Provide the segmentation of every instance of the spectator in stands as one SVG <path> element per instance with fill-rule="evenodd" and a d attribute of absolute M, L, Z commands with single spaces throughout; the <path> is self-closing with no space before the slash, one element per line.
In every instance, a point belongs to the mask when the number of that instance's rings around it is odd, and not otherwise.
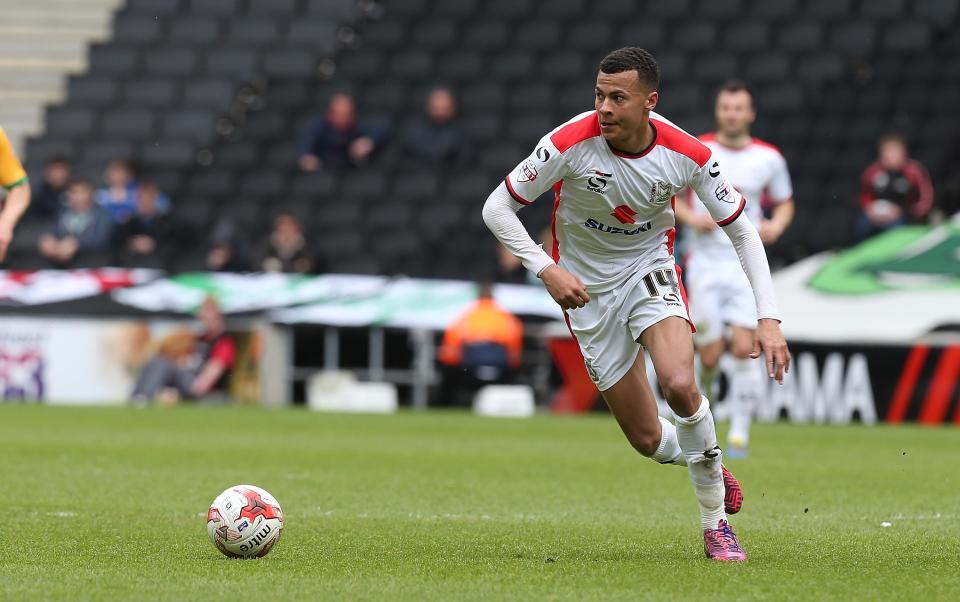
<path fill-rule="evenodd" d="M 878 159 L 862 173 L 860 201 L 862 212 L 856 223 L 856 236 L 858 241 L 907 223 L 923 222 L 932 208 L 933 198 L 933 187 L 926 168 L 918 162 L 909 158 L 906 141 L 901 135 L 891 134 L 882 137 L 878 143 Z"/>
<path fill-rule="evenodd" d="M 442 164 L 452 164 L 463 161 L 469 149 L 465 134 L 457 117 L 457 102 L 451 90 L 440 87 L 431 91 L 427 100 L 426 113 L 416 119 L 406 127 L 401 138 L 401 145 L 404 151 L 404 156 L 423 163 Z"/>
<path fill-rule="evenodd" d="M 66 203 L 49 229 L 39 238 L 39 252 L 56 267 L 66 267 L 74 263 L 79 255 L 98 257 L 109 249 L 113 227 L 109 215 L 100 207 L 94 204 L 92 184 L 83 180 L 71 182 L 66 195 Z M 103 264 L 107 263 L 107 257 L 103 256 Z"/>
<path fill-rule="evenodd" d="M 154 267 L 165 267 L 170 257 L 175 231 L 172 220 L 169 215 L 160 211 L 159 205 L 160 191 L 154 182 L 146 181 L 139 184 L 135 194 L 136 204 L 130 217 L 116 228 L 116 244 L 121 264 L 129 266 Z"/>
<path fill-rule="evenodd" d="M 151 401 L 174 402 L 184 399 L 211 399 L 225 396 L 229 376 L 236 357 L 236 342 L 226 331 L 225 321 L 218 303 L 212 297 L 208 297 L 197 312 L 201 327 L 198 332 L 179 330 L 172 332 L 161 343 L 156 355 L 145 364 L 138 378 L 131 396 L 134 403 L 143 403 Z"/>
<path fill-rule="evenodd" d="M 361 165 L 366 163 L 383 139 L 384 133 L 357 120 L 355 101 L 352 96 L 340 92 L 331 97 L 325 117 L 317 121 L 310 126 L 302 141 L 299 165 L 302 170 L 310 172 L 325 168 L 341 168 Z"/>
<path fill-rule="evenodd" d="M 940 194 L 938 205 L 945 215 L 949 217 L 960 213 L 960 169 L 956 169 L 960 162 L 960 128 L 955 128 L 952 133 L 945 138 L 945 148 L 940 163 L 939 175 L 941 179 L 938 183 Z"/>
<path fill-rule="evenodd" d="M 72 178 L 72 165 L 64 156 L 53 156 L 46 161 L 41 181 L 33 186 L 32 201 L 27 215 L 48 220 L 55 218 L 62 207 L 65 193 Z"/>
<path fill-rule="evenodd" d="M 262 247 L 260 254 L 260 268 L 265 272 L 309 273 L 314 269 L 314 261 L 304 237 L 300 221 L 295 215 L 285 212 L 275 215 L 273 227 Z"/>
<path fill-rule="evenodd" d="M 115 223 L 120 223 L 126 221 L 134 211 L 136 203 L 136 187 L 135 172 L 131 162 L 121 159 L 115 159 L 108 164 L 104 172 L 104 181 L 106 186 L 97 190 L 95 199 L 97 204 L 104 209 Z"/>
<path fill-rule="evenodd" d="M 520 366 L 523 340 L 523 328 L 521 322 L 494 301 L 491 283 L 481 283 L 478 288 L 478 300 L 448 327 L 444 334 L 438 358 L 445 367 L 442 390 L 442 403 L 460 405 L 470 402 L 463 397 L 485 384 L 502 383 L 512 380 L 514 371 Z"/>
<path fill-rule="evenodd" d="M 209 241 L 209 247 L 205 262 L 206 268 L 211 271 L 224 272 L 244 272 L 250 270 L 250 263 L 248 259 L 247 247 L 244 242 L 245 238 L 238 224 L 230 218 L 221 218 L 214 226 Z"/>

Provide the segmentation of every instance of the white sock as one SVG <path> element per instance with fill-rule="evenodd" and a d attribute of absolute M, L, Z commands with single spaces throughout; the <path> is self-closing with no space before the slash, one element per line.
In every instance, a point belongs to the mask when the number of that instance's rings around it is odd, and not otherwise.
<path fill-rule="evenodd" d="M 675 416 L 679 445 L 687 461 L 688 469 L 700 507 L 702 529 L 716 529 L 720 520 L 726 520 L 724 505 L 725 492 L 721 472 L 722 453 L 718 445 L 713 417 L 706 397 L 701 397 L 701 404 L 698 410 L 690 417 Z"/>
<path fill-rule="evenodd" d="M 659 417 L 661 425 L 661 440 L 658 449 L 650 458 L 655 461 L 662 464 L 673 464 L 682 466 L 686 466 L 687 462 L 679 445 L 677 434 L 677 430 L 674 424 L 662 417 Z"/>
<path fill-rule="evenodd" d="M 748 442 L 752 414 L 759 400 L 763 385 L 758 367 L 754 359 L 734 359 L 734 368 L 732 377 L 730 403 L 732 404 L 730 429 L 728 435 L 728 439 L 745 446 Z"/>

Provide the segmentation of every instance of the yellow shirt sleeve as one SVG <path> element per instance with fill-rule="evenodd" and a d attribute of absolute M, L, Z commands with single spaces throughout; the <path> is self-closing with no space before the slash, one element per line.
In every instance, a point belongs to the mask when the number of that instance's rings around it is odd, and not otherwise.
<path fill-rule="evenodd" d="M 0 127 L 0 185 L 9 190 L 27 182 L 27 175 L 21 163 L 14 153 L 11 145 L 3 129 Z"/>

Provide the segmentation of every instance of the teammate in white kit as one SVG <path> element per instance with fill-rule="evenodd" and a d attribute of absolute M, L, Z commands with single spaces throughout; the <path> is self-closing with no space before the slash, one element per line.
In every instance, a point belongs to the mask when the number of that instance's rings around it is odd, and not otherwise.
<path fill-rule="evenodd" d="M 496 237 L 534 273 L 565 312 L 591 375 L 634 449 L 662 464 L 687 465 L 700 508 L 706 555 L 712 559 L 742 562 L 747 557 L 727 521 L 727 513 L 739 512 L 742 496 L 739 483 L 721 464 L 722 457 L 707 399 L 700 394 L 694 377 L 691 326 L 673 257 L 674 225 L 672 197 L 689 185 L 701 195 L 714 218 L 733 241 L 755 291 L 758 317 L 755 355 L 764 352 L 770 376 L 780 381 L 791 359 L 779 327 L 779 316 L 762 242 L 749 220 L 739 218 L 745 206 L 742 197 L 725 179 L 709 148 L 653 111 L 658 101 L 659 69 L 653 57 L 642 49 L 630 47 L 611 52 L 601 63 L 595 90 L 595 110 L 575 117 L 546 135 L 532 152 L 488 198 L 483 209 L 484 220 Z M 533 241 L 515 214 L 551 187 L 556 191 L 552 257 Z M 643 349 L 650 356 L 677 426 L 658 416 L 655 398 L 645 375 Z"/>
<path fill-rule="evenodd" d="M 730 457 L 746 457 L 751 416 L 763 393 L 762 376 L 749 356 L 753 350 L 757 315 L 750 283 L 745 276 L 730 240 L 718 228 L 704 202 L 692 190 L 676 208 L 677 221 L 691 228 L 686 265 L 690 296 L 691 316 L 696 327 L 694 338 L 701 359 L 700 386 L 708 395 L 712 393 L 718 364 L 725 349 L 725 338 L 729 336 L 729 350 L 735 361 L 729 397 L 732 410 L 727 451 Z M 786 162 L 776 147 L 750 135 L 750 127 L 756 117 L 752 95 L 744 82 L 730 81 L 721 86 L 716 97 L 715 112 L 717 131 L 699 137 L 725 169 L 725 176 L 747 201 L 744 214 L 758 230 L 764 245 L 773 244 L 789 225 L 794 215 L 793 191 Z M 764 219 L 761 204 L 764 199 L 773 206 L 770 219 Z"/>

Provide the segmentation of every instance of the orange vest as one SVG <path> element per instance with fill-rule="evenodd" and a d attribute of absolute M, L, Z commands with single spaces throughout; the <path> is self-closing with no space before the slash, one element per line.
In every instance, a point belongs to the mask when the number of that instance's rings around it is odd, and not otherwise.
<path fill-rule="evenodd" d="M 441 362 L 448 365 L 456 365 L 461 362 L 463 346 L 477 343 L 497 343 L 503 345 L 507 350 L 511 366 L 518 366 L 521 360 L 523 329 L 521 322 L 511 314 L 500 307 L 492 299 L 481 299 L 450 325 L 445 332 L 438 357 Z"/>

